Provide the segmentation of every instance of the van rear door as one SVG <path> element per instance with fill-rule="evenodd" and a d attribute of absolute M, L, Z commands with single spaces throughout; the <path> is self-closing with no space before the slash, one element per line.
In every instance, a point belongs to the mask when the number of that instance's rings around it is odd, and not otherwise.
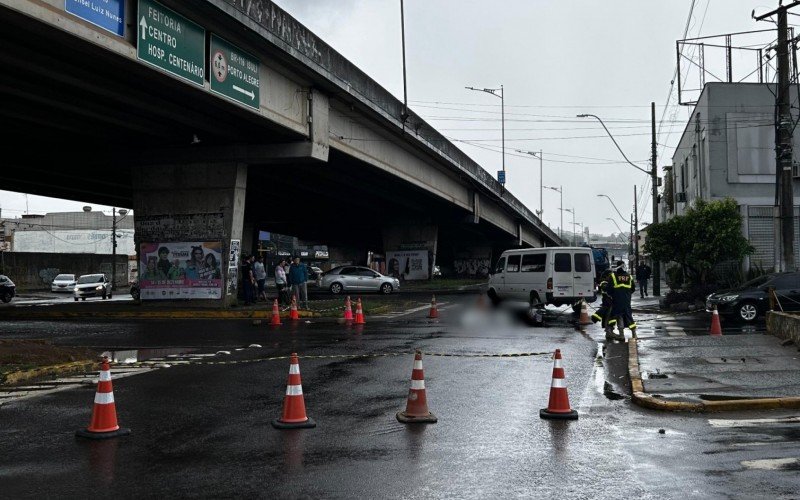
<path fill-rule="evenodd" d="M 594 281 L 595 275 L 593 271 L 593 255 L 588 252 L 576 252 L 574 255 L 573 269 L 574 273 L 573 277 L 574 297 L 594 297 Z"/>
<path fill-rule="evenodd" d="M 574 297 L 573 266 L 573 256 L 572 252 L 565 251 L 563 252 L 555 252 L 553 258 L 553 298 L 566 297 Z"/>

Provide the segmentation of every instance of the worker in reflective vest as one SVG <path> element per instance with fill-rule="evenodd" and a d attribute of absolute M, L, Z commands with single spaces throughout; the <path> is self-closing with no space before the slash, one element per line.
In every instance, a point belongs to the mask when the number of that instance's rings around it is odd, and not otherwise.
<path fill-rule="evenodd" d="M 617 261 L 612 268 L 612 272 L 607 283 L 605 288 L 607 293 L 611 294 L 612 304 L 610 318 L 606 330 L 606 335 L 607 339 L 611 339 L 624 341 L 624 330 L 626 327 L 630 329 L 635 339 L 636 335 L 636 324 L 632 317 L 631 304 L 631 297 L 636 288 L 633 279 L 625 270 L 623 261 Z M 616 325 L 618 329 L 619 334 L 614 334 L 613 330 Z"/>

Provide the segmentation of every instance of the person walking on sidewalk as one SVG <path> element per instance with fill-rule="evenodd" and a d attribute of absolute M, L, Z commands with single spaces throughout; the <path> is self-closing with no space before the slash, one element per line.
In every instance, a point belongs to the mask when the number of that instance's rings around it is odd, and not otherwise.
<path fill-rule="evenodd" d="M 248 256 L 243 259 L 243 262 L 241 267 L 242 275 L 242 280 L 244 295 L 244 305 L 246 306 L 255 303 L 255 284 L 256 284 L 252 269 L 252 257 Z"/>
<path fill-rule="evenodd" d="M 637 267 L 635 273 L 636 280 L 639 285 L 640 293 L 640 297 L 643 298 L 648 296 L 647 287 L 648 281 L 651 275 L 651 268 L 646 263 L 642 262 Z"/>
<path fill-rule="evenodd" d="M 623 341 L 625 340 L 624 331 L 626 327 L 630 329 L 635 339 L 636 335 L 636 324 L 632 317 L 631 302 L 631 297 L 635 289 L 632 277 L 625 271 L 624 262 L 620 260 L 613 265 L 609 281 L 605 287 L 605 291 L 611 295 L 612 304 L 611 307 L 611 315 L 606 330 L 606 339 Z M 618 329 L 618 334 L 613 333 L 615 325 Z"/>
<path fill-rule="evenodd" d="M 288 303 L 287 291 L 288 285 L 287 276 L 285 268 L 286 264 L 286 260 L 282 259 L 278 265 L 274 269 L 275 280 L 278 296 L 279 303 L 283 305 Z"/>
<path fill-rule="evenodd" d="M 308 279 L 307 269 L 305 265 L 300 263 L 300 257 L 295 257 L 293 262 L 290 267 L 288 277 L 288 281 L 292 288 L 292 293 L 304 309 L 308 309 L 307 287 L 306 283 Z"/>
<path fill-rule="evenodd" d="M 254 275 L 257 285 L 257 292 L 256 301 L 262 299 L 267 302 L 267 298 L 265 290 L 265 284 L 267 275 L 265 267 L 263 263 L 263 258 L 260 254 L 253 265 L 253 271 Z"/>

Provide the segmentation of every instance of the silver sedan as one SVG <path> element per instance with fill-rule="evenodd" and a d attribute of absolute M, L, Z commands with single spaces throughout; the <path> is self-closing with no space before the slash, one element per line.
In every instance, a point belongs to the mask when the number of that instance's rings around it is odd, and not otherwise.
<path fill-rule="evenodd" d="M 400 283 L 398 279 L 380 274 L 369 268 L 361 266 L 339 266 L 325 273 L 322 278 L 320 287 L 329 289 L 334 294 L 339 294 L 344 292 L 357 291 L 374 291 L 386 294 L 390 294 L 400 288 Z"/>

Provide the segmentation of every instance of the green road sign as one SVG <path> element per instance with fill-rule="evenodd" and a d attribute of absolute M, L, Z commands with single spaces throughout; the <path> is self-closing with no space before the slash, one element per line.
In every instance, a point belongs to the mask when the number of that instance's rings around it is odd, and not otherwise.
<path fill-rule="evenodd" d="M 210 68 L 211 74 L 209 78 L 211 90 L 238 102 L 258 109 L 260 105 L 259 84 L 259 62 L 256 58 L 212 33 L 210 40 Z"/>
<path fill-rule="evenodd" d="M 200 86 L 203 86 L 205 71 L 205 29 L 153 0 L 138 0 L 138 14 L 137 57 L 141 60 Z"/>

